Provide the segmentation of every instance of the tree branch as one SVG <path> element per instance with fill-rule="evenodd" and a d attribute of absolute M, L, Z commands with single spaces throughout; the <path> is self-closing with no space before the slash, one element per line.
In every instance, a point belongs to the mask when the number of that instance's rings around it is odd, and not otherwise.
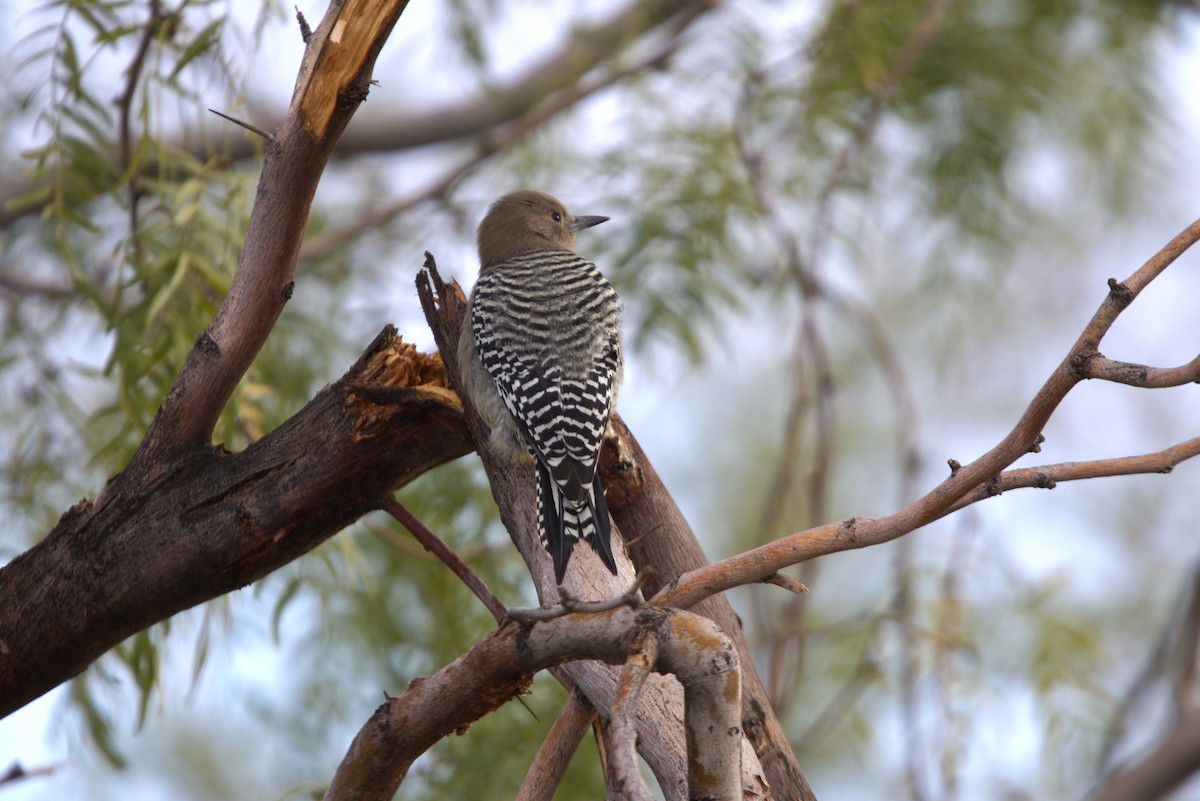
<path fill-rule="evenodd" d="M 129 469 L 136 473 L 208 443 L 218 418 L 232 392 L 267 339 L 292 292 L 293 275 L 313 195 L 338 137 L 367 93 L 376 56 L 408 0 L 351 0 L 333 5 L 308 42 L 287 119 L 268 147 L 243 249 L 229 290 L 213 321 L 200 336 L 155 417 Z"/>
<path fill-rule="evenodd" d="M 0 718 L 75 675 L 124 638 L 182 610 L 240 588 L 297 558 L 369 511 L 380 508 L 398 486 L 471 450 L 455 395 L 446 388 L 441 362 L 401 342 L 389 325 L 341 380 L 325 388 L 294 417 L 243 452 L 232 454 L 217 446 L 194 450 L 155 477 L 118 474 L 99 497 L 75 504 L 45 539 L 0 569 Z"/>
<path fill-rule="evenodd" d="M 607 775 L 610 796 L 618 801 L 633 801 L 635 796 L 649 795 L 649 791 L 642 778 L 638 764 L 636 748 L 636 711 L 639 695 L 658 658 L 658 642 L 646 633 L 636 639 L 631 646 L 629 656 L 620 673 L 610 715 L 610 735 L 614 746 L 609 755 Z"/>
<path fill-rule="evenodd" d="M 1070 462 L 1004 471 L 995 479 L 979 486 L 957 501 L 947 510 L 947 514 L 1011 489 L 1028 488 L 1052 489 L 1060 482 L 1105 477 L 1151 473 L 1168 474 L 1180 463 L 1200 454 L 1200 436 L 1154 453 L 1107 459 L 1078 462 Z"/>
<path fill-rule="evenodd" d="M 1084 371 L 1084 377 L 1105 380 L 1135 387 L 1152 389 L 1173 387 L 1200 382 L 1200 355 L 1186 364 L 1170 368 L 1160 368 L 1131 363 L 1116 361 L 1098 355 L 1089 359 Z"/>
<path fill-rule="evenodd" d="M 126 81 L 124 89 L 115 102 L 118 109 L 119 127 L 118 137 L 122 170 L 129 178 L 129 234 L 133 251 L 140 260 L 142 251 L 140 238 L 138 234 L 139 222 L 138 210 L 142 187 L 138 174 L 128 175 L 133 163 L 132 105 L 145 61 L 151 45 L 167 18 L 162 12 L 159 0 L 150 0 L 148 18 L 144 23 L 138 46 L 126 70 Z"/>
<path fill-rule="evenodd" d="M 642 606 L 636 609 L 623 606 L 605 612 L 577 613 L 529 624 L 510 621 L 458 659 L 428 678 L 414 680 L 405 693 L 384 703 L 358 733 L 325 795 L 326 801 L 392 799 L 414 760 L 440 739 L 465 727 L 525 690 L 538 670 L 577 659 L 595 659 L 618 665 L 628 659 L 631 646 L 643 635 L 657 639 L 663 654 L 656 668 L 675 673 L 685 688 L 689 734 L 689 761 L 696 769 L 689 788 L 689 798 L 735 799 L 740 797 L 740 765 L 736 764 L 740 734 L 738 727 L 737 662 L 731 643 L 709 621 L 695 614 Z"/>
<path fill-rule="evenodd" d="M 1191 710 L 1179 718 L 1163 741 L 1147 756 L 1136 764 L 1108 778 L 1095 794 L 1090 797 L 1090 801 L 1147 801 L 1163 797 L 1200 768 L 1200 711 Z"/>
<path fill-rule="evenodd" d="M 508 610 L 499 598 L 473 570 L 448 546 L 408 509 L 393 497 L 388 497 L 384 503 L 384 510 L 409 531 L 416 540 L 428 551 L 432 553 L 455 574 L 455 575 L 483 604 L 499 623 L 508 615 Z"/>
<path fill-rule="evenodd" d="M 984 485 L 1039 443 L 1043 427 L 1066 395 L 1085 377 L 1088 363 L 1098 355 L 1098 345 L 1120 314 L 1146 286 L 1200 238 L 1200 220 L 1193 222 L 1122 283 L 1109 279 L 1109 292 L 1067 355 L 1035 395 L 1015 427 L 998 444 L 978 459 L 952 472 L 951 476 L 907 508 L 882 518 L 852 518 L 811 528 L 705 567 L 698 568 L 681 577 L 676 584 L 657 593 L 652 600 L 654 604 L 686 608 L 704 598 L 742 584 L 758 581 L 785 567 L 834 552 L 871 546 L 891 541 L 948 514 L 971 491 Z"/>

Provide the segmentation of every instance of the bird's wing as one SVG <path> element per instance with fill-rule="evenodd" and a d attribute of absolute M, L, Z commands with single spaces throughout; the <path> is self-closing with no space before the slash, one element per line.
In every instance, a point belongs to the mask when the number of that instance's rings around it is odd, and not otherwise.
<path fill-rule="evenodd" d="M 617 371 L 616 348 L 611 346 L 583 377 L 564 376 L 562 370 L 533 358 L 513 359 L 488 368 L 495 379 L 500 396 L 518 423 L 536 458 L 545 466 L 565 497 L 576 503 L 585 503 L 592 487 L 600 445 L 611 412 L 609 396 Z"/>
<path fill-rule="evenodd" d="M 544 465 L 566 498 L 576 504 L 586 502 L 590 496 L 601 441 L 608 422 L 620 360 L 619 329 L 606 333 L 578 325 L 584 310 L 576 305 L 616 303 L 606 292 L 586 292 L 602 281 L 593 264 L 570 253 L 551 252 L 530 257 L 528 268 L 544 272 L 535 283 L 520 277 L 525 260 L 516 260 L 503 270 L 486 274 L 477 281 L 473 324 L 477 339 L 486 337 L 489 347 L 479 349 L 482 362 L 495 381 L 499 394 L 518 424 L 534 456 Z M 549 321 L 562 320 L 574 313 L 573 325 L 561 330 Z M 588 341 L 590 337 L 604 337 L 603 341 Z"/>

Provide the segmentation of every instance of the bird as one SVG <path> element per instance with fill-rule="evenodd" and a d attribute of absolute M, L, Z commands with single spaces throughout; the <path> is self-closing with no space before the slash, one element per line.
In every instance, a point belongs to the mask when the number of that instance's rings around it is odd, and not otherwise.
<path fill-rule="evenodd" d="M 481 271 L 471 294 L 458 345 L 458 356 L 464 387 L 475 408 L 489 428 L 489 448 L 503 459 L 535 465 L 539 496 L 539 525 L 541 540 L 552 560 L 557 584 L 562 584 L 573 548 L 581 539 L 587 542 L 614 576 L 618 572 L 611 545 L 611 522 L 597 470 L 599 452 L 615 405 L 623 373 L 620 299 L 595 264 L 575 253 L 576 234 L 610 219 L 604 216 L 573 216 L 558 199 L 540 191 L 525 189 L 505 194 L 491 205 L 476 232 Z"/>

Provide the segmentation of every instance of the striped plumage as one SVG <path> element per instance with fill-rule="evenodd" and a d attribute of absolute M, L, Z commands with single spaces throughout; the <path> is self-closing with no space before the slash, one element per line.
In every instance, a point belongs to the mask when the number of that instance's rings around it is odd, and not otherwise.
<path fill-rule="evenodd" d="M 617 573 L 610 542 L 610 521 L 596 470 L 599 450 L 615 401 L 621 377 L 620 300 L 595 265 L 573 252 L 574 233 L 605 218 L 571 217 L 554 198 L 526 190 L 497 200 L 480 229 L 481 273 L 471 296 L 471 310 L 458 347 L 471 400 L 491 429 L 491 445 L 507 457 L 535 461 L 540 493 L 539 522 L 542 540 L 553 561 L 557 581 L 561 583 L 574 545 L 580 538 L 588 542 L 611 572 Z M 531 234 L 489 249 L 487 236 L 499 216 L 506 237 L 513 226 L 534 228 Z"/>

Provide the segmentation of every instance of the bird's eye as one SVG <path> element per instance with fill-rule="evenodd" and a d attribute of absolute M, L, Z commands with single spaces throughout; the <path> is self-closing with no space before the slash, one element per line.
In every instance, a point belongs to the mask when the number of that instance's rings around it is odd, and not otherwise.
<path fill-rule="evenodd" d="M 562 216 L 559 212 L 555 211 L 551 215 L 554 221 L 558 222 L 562 222 Z"/>

